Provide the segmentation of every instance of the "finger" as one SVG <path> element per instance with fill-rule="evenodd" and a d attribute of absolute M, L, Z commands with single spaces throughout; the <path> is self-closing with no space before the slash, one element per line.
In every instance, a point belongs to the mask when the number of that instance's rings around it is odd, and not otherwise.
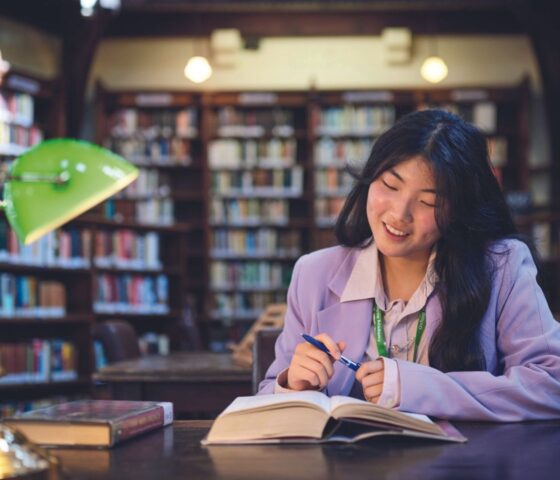
<path fill-rule="evenodd" d="M 380 371 L 384 370 L 384 365 L 383 360 L 372 360 L 374 361 L 365 362 L 360 366 L 356 373 L 356 380 L 361 381 L 367 375 Z"/>
<path fill-rule="evenodd" d="M 382 393 L 382 387 L 380 386 L 374 386 L 363 390 L 364 398 L 365 398 L 369 401 L 375 400 L 376 401 L 379 399 Z"/>
<path fill-rule="evenodd" d="M 333 362 L 336 361 L 324 352 L 310 345 L 311 348 L 305 352 L 305 355 L 309 357 L 322 364 L 329 378 L 334 374 Z"/>
<path fill-rule="evenodd" d="M 323 387 L 327 385 L 329 377 L 322 363 L 310 357 L 304 357 L 299 363 L 300 366 L 313 373 L 317 380 L 313 385 Z"/>
<path fill-rule="evenodd" d="M 347 345 L 345 341 L 338 341 L 337 344 L 339 348 L 340 352 L 343 352 L 346 348 Z"/>
<path fill-rule="evenodd" d="M 370 374 L 368 375 L 363 378 L 360 383 L 364 389 L 371 386 L 382 385 L 384 380 L 384 376 L 382 373 L 376 372 L 378 373 Z"/>
<path fill-rule="evenodd" d="M 325 344 L 325 345 L 336 360 L 339 360 L 341 352 L 337 344 L 328 334 L 324 333 L 319 333 L 315 338 Z"/>
<path fill-rule="evenodd" d="M 294 354 L 295 356 L 310 357 L 322 363 L 327 371 L 329 378 L 331 377 L 334 372 L 332 364 L 335 360 L 330 356 L 326 353 L 312 345 L 308 343 L 301 343 L 296 346 Z"/>

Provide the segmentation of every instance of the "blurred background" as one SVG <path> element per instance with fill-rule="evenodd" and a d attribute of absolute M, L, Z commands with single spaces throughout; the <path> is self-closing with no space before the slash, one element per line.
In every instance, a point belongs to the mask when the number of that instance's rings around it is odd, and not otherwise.
<path fill-rule="evenodd" d="M 150 354 L 163 355 L 196 350 L 216 353 L 238 352 L 242 368 L 249 368 L 252 360 L 243 361 L 254 337 L 255 322 L 269 304 L 284 304 L 294 261 L 303 253 L 334 244 L 333 224 L 352 183 L 345 168 L 362 164 L 376 138 L 402 115 L 421 108 L 438 107 L 453 111 L 479 127 L 488 139 L 493 166 L 521 231 L 535 242 L 541 261 L 540 280 L 553 312 L 560 312 L 560 37 L 557 6 L 554 1 L 504 0 L 285 1 L 95 0 L 1 0 L 0 13 L 0 167 L 5 173 L 14 159 L 45 138 L 70 137 L 91 141 L 115 151 L 140 167 L 140 178 L 123 192 L 31 246 L 20 245 L 4 219 L 0 218 L 0 355 L 0 390 L 5 414 L 61 399 L 100 394 L 103 384 L 94 374 L 111 362 Z M 132 347 L 111 348 L 110 341 L 132 337 Z"/>

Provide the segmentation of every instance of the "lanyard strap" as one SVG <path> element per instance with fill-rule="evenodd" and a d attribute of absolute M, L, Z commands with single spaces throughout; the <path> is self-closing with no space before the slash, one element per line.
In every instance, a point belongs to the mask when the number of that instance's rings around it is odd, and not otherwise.
<path fill-rule="evenodd" d="M 375 338 L 379 355 L 385 357 L 389 357 L 386 344 L 383 328 L 383 322 L 384 316 L 382 311 L 374 301 L 373 304 L 373 314 Z M 419 313 L 419 315 L 415 338 L 414 347 L 413 361 L 417 362 L 417 355 L 418 347 L 426 325 L 425 307 Z"/>

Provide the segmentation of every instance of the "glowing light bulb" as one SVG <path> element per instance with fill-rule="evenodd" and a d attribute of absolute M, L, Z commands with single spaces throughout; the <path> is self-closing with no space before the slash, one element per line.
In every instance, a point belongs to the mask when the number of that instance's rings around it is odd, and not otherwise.
<path fill-rule="evenodd" d="M 212 68 L 206 58 L 201 56 L 195 56 L 190 58 L 185 67 L 184 72 L 185 76 L 190 80 L 195 83 L 201 83 L 207 80 L 212 74 Z"/>
<path fill-rule="evenodd" d="M 438 83 L 447 77 L 448 73 L 448 68 L 446 64 L 442 58 L 437 56 L 429 56 L 422 64 L 420 73 L 423 78 L 428 81 L 432 83 Z"/>

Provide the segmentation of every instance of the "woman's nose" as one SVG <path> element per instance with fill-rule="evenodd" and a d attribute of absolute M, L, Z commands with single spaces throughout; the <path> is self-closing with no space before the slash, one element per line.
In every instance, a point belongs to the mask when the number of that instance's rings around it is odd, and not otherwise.
<path fill-rule="evenodd" d="M 394 202 L 392 211 L 395 218 L 395 220 L 404 222 L 408 223 L 411 222 L 412 218 L 411 202 L 410 199 L 403 198 Z"/>

